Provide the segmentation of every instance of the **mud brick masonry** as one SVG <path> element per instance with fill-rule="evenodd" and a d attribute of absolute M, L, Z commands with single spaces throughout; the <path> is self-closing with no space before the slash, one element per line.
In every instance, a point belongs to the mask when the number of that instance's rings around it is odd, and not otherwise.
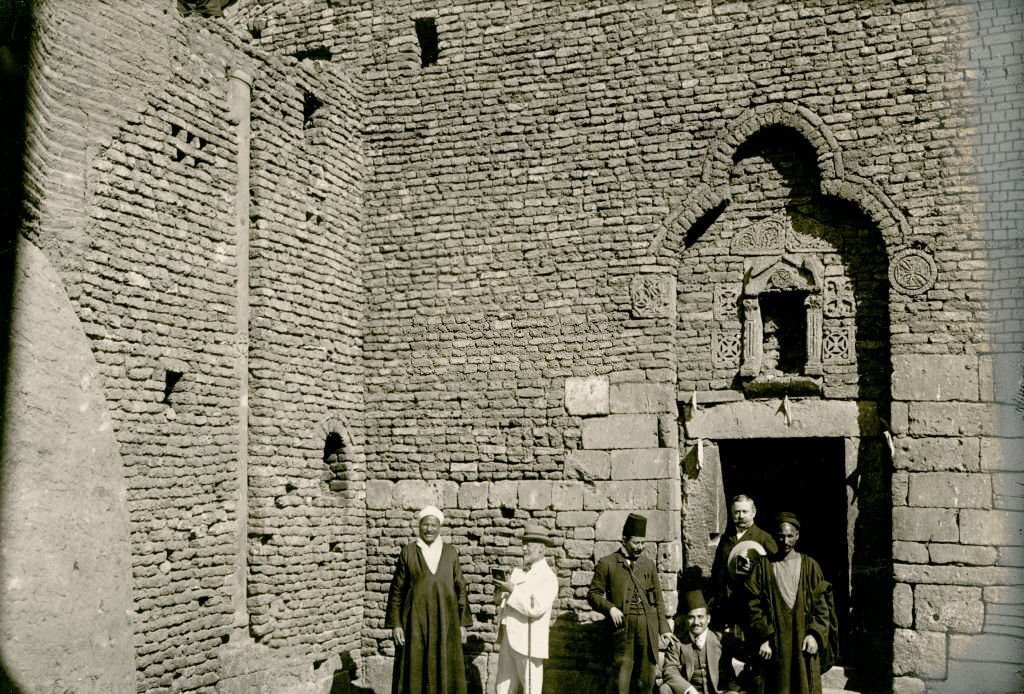
<path fill-rule="evenodd" d="M 238 0 L 234 2 L 51 0 L 10 5 L 0 56 L 9 99 L 3 188 L 13 236 L 3 246 L 6 332 L 0 544 L 0 674 L 12 692 L 388 692 L 393 647 L 382 614 L 397 548 L 412 539 L 415 510 L 438 503 L 463 560 L 474 619 L 466 649 L 472 691 L 493 686 L 496 628 L 488 568 L 517 561 L 521 525 L 540 521 L 559 537 L 551 559 L 560 581 L 545 692 L 599 691 L 608 659 L 601 621 L 584 600 L 596 558 L 615 548 L 627 512 L 643 512 L 671 613 L 681 578 L 707 575 L 732 492 L 754 493 L 763 515 L 786 506 L 803 514 L 806 545 L 837 587 L 842 656 L 827 685 L 855 692 L 1020 692 L 1024 686 L 1024 244 L 1022 107 L 1024 8 L 1012 0 L 662 2 Z"/>

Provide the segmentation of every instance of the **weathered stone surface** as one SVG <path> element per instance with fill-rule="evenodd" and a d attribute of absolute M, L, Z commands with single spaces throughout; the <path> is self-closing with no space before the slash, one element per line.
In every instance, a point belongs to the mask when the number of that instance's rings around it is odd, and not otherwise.
<path fill-rule="evenodd" d="M 911 473 L 909 480 L 908 502 L 910 506 L 931 507 L 975 508 L 992 508 L 992 488 L 990 475 L 983 474 L 941 472 Z"/>
<path fill-rule="evenodd" d="M 578 416 L 605 415 L 609 413 L 609 379 L 605 376 L 593 376 L 591 377 L 571 377 L 566 379 L 565 386 L 565 407 L 568 414 Z"/>
<path fill-rule="evenodd" d="M 907 628 L 913 627 L 913 619 L 914 601 L 913 590 L 909 584 L 900 583 L 895 585 L 893 593 L 893 617 L 895 626 Z"/>
<path fill-rule="evenodd" d="M 894 637 L 893 673 L 898 676 L 910 675 L 926 679 L 941 679 L 946 677 L 946 637 L 944 633 L 919 631 L 904 629 L 896 629 Z"/>
<path fill-rule="evenodd" d="M 565 459 L 565 477 L 569 479 L 579 479 L 587 481 L 610 479 L 611 463 L 611 453 L 604 451 L 597 451 L 577 450 L 568 452 Z"/>
<path fill-rule="evenodd" d="M 1024 510 L 1024 471 L 1014 473 L 995 473 L 991 475 L 993 490 L 993 507 L 998 509 L 1016 511 Z"/>
<path fill-rule="evenodd" d="M 894 507 L 906 506 L 909 492 L 909 473 L 902 471 L 895 471 L 892 476 L 892 503 Z"/>
<path fill-rule="evenodd" d="M 988 511 L 966 509 L 960 513 L 960 540 L 962 543 L 1024 546 L 1024 512 L 994 510 Z"/>
<path fill-rule="evenodd" d="M 906 354 L 892 357 L 892 390 L 894 399 L 909 401 L 978 401 L 979 394 L 978 360 L 976 356 L 966 355 Z"/>
<path fill-rule="evenodd" d="M 980 457 L 981 469 L 985 471 L 1007 471 L 1011 472 L 1020 471 L 1024 468 L 1024 438 L 981 438 L 980 443 Z"/>
<path fill-rule="evenodd" d="M 594 450 L 653 448 L 658 448 L 658 418 L 653 415 L 625 414 L 616 414 L 603 417 L 585 419 L 582 424 L 582 434 L 583 448 Z"/>
<path fill-rule="evenodd" d="M 893 559 L 899 562 L 927 564 L 929 561 L 928 545 L 916 542 L 897 541 L 893 543 Z"/>
<path fill-rule="evenodd" d="M 551 507 L 557 511 L 577 511 L 583 508 L 583 495 L 584 483 L 580 482 L 553 482 L 551 489 Z"/>
<path fill-rule="evenodd" d="M 950 658 L 1019 664 L 1021 653 L 1024 653 L 1024 639 L 1001 635 L 991 634 L 981 634 L 977 635 L 950 635 L 949 653 Z"/>
<path fill-rule="evenodd" d="M 655 448 L 657 449 L 637 449 L 626 451 L 612 451 L 611 456 L 611 480 L 636 480 L 645 479 L 649 480 L 662 479 L 675 475 L 678 467 L 678 457 L 675 449 Z"/>
<path fill-rule="evenodd" d="M 787 421 L 781 401 L 775 400 L 724 403 L 702 408 L 690 414 L 690 418 L 684 423 L 687 437 L 717 440 L 743 438 L 839 437 L 860 436 L 859 411 L 856 402 L 824 401 L 790 401 L 788 406 L 790 414 Z"/>
<path fill-rule="evenodd" d="M 893 457 L 893 464 L 898 469 L 917 471 L 936 471 L 940 470 L 975 471 L 980 469 L 979 439 L 975 438 L 945 437 L 941 438 L 914 438 L 906 436 L 898 436 L 895 440 L 896 450 Z"/>
<path fill-rule="evenodd" d="M 583 496 L 583 509 L 588 510 L 657 508 L 658 500 L 658 493 L 657 486 L 647 481 L 619 481 L 615 482 L 597 482 L 592 485 L 585 485 Z"/>
<path fill-rule="evenodd" d="M 518 498 L 519 508 L 530 510 L 539 510 L 551 507 L 552 491 L 552 483 L 547 481 L 524 481 L 519 483 L 518 490 Z"/>
<path fill-rule="evenodd" d="M 893 681 L 893 694 L 925 694 L 927 690 L 925 683 L 921 680 L 915 677 L 896 677 Z"/>
<path fill-rule="evenodd" d="M 915 624 L 918 629 L 967 633 L 976 633 L 981 631 L 984 619 L 984 607 L 981 588 L 973 587 L 918 585 L 914 590 L 914 606 Z"/>
<path fill-rule="evenodd" d="M 1020 580 L 1019 571 L 1013 568 L 1003 567 L 975 567 L 918 565 L 896 563 L 894 567 L 894 577 L 898 582 L 969 586 L 983 586 L 1012 585 Z"/>
<path fill-rule="evenodd" d="M 443 503 L 429 482 L 422 480 L 402 480 L 394 484 L 393 491 L 394 506 L 408 510 L 417 510 L 429 504 L 437 505 L 443 509 Z"/>
<path fill-rule="evenodd" d="M 1024 691 L 1024 675 L 1021 671 L 1019 659 L 1016 663 L 1006 663 L 992 662 L 985 651 L 978 649 L 973 652 L 971 660 L 951 658 L 948 666 L 949 674 L 947 680 L 932 683 L 928 690 L 929 694 L 961 694 L 973 692 L 990 692 L 994 694 L 1015 693 Z"/>
<path fill-rule="evenodd" d="M 391 507 L 393 498 L 394 488 L 394 483 L 387 480 L 368 480 L 366 487 L 366 500 L 367 508 L 376 509 L 386 509 Z"/>
<path fill-rule="evenodd" d="M 660 414 L 664 413 L 677 414 L 677 407 L 674 388 L 670 385 L 654 383 L 620 383 L 610 385 L 610 413 L 649 413 Z"/>
<path fill-rule="evenodd" d="M 939 403 L 911 402 L 909 406 L 909 421 L 908 432 L 915 436 L 992 436 L 998 433 L 996 414 L 991 406 L 985 404 L 969 403 L 953 403 L 943 402 Z"/>
<path fill-rule="evenodd" d="M 490 483 L 488 499 L 489 499 L 489 505 L 493 508 L 516 508 L 518 503 L 518 484 L 513 481 L 498 481 Z"/>
<path fill-rule="evenodd" d="M 641 510 L 611 510 L 599 512 L 596 527 L 596 536 L 598 541 L 609 542 L 617 542 L 621 540 L 623 525 L 627 516 L 631 512 L 637 512 L 647 517 L 647 534 L 646 538 L 649 543 L 658 542 L 670 539 L 677 533 L 673 533 L 670 525 L 671 519 L 670 515 L 662 511 L 641 508 Z"/>
<path fill-rule="evenodd" d="M 956 512 L 952 510 L 939 508 L 919 508 L 906 507 L 893 509 L 893 537 L 898 540 L 919 541 L 956 542 L 960 539 L 960 533 L 958 528 Z"/>
<path fill-rule="evenodd" d="M 995 565 L 998 555 L 996 548 L 988 546 L 932 543 L 928 545 L 928 552 L 931 562 L 937 564 L 959 564 L 982 565 Z"/>
<path fill-rule="evenodd" d="M 490 490 L 489 484 L 485 482 L 467 482 L 460 485 L 458 496 L 458 507 L 464 509 L 479 509 L 487 507 Z"/>
<path fill-rule="evenodd" d="M 1015 546 L 1003 546 L 998 548 L 998 556 L 996 563 L 1000 566 L 1005 566 L 1024 567 L 1024 546 L 1017 545 Z"/>
<path fill-rule="evenodd" d="M 561 528 L 586 527 L 588 526 L 593 527 L 597 521 L 598 515 L 596 511 L 570 511 L 558 513 L 556 517 L 556 527 Z"/>

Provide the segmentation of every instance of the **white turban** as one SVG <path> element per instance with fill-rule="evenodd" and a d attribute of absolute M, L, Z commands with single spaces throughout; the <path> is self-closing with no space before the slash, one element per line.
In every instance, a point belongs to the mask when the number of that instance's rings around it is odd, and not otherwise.
<path fill-rule="evenodd" d="M 428 516 L 434 516 L 440 523 L 444 524 L 444 515 L 436 506 L 428 505 L 419 511 L 417 517 L 417 522 Z"/>

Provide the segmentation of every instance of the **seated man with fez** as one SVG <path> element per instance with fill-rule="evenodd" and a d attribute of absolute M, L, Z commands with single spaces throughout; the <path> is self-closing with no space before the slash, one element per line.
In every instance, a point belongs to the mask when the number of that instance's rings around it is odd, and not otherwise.
<path fill-rule="evenodd" d="M 730 655 L 723 651 L 723 646 L 717 635 L 708 628 L 710 618 L 703 594 L 700 590 L 691 590 L 684 595 L 680 613 L 684 615 L 686 630 L 681 639 L 673 635 L 668 640 L 662 668 L 662 682 L 657 694 L 714 694 L 738 691 Z"/>

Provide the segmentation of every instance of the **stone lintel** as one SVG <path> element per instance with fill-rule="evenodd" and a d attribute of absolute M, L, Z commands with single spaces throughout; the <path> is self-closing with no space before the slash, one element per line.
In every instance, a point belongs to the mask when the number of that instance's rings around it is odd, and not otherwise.
<path fill-rule="evenodd" d="M 789 415 L 788 422 L 781 399 L 716 404 L 690 413 L 690 417 L 685 423 L 686 437 L 718 440 L 752 438 L 835 437 L 851 437 L 863 435 L 858 403 L 845 401 L 801 400 L 792 400 L 788 402 Z"/>

